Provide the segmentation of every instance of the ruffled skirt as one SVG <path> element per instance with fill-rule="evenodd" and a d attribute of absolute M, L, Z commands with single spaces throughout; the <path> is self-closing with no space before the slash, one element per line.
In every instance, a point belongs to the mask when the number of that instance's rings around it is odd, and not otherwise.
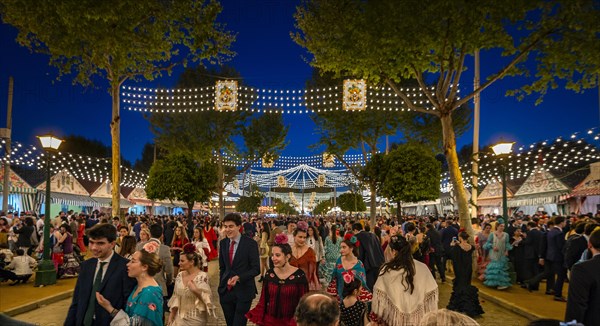
<path fill-rule="evenodd" d="M 491 287 L 508 287 L 512 285 L 509 273 L 508 259 L 505 255 L 496 260 L 491 260 L 486 268 L 485 274 L 485 278 L 484 285 Z"/>
<path fill-rule="evenodd" d="M 479 302 L 478 293 L 478 288 L 471 285 L 460 287 L 452 292 L 450 300 L 447 309 L 456 311 L 462 313 L 466 314 L 471 317 L 480 315 L 484 313 L 484 312 Z"/>

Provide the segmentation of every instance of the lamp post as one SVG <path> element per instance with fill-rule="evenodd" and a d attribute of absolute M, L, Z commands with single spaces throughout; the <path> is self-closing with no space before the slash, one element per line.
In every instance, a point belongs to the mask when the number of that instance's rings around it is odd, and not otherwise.
<path fill-rule="evenodd" d="M 508 219 L 507 191 L 506 178 L 506 163 L 500 164 L 500 168 L 502 187 L 502 195 L 503 217 L 504 219 Z M 501 142 L 491 148 L 497 156 L 507 156 L 512 152 L 512 148 L 515 142 Z"/>
<path fill-rule="evenodd" d="M 45 214 L 44 225 L 44 236 L 43 243 L 44 245 L 43 258 L 38 268 L 35 279 L 35 286 L 41 286 L 55 284 L 56 282 L 56 271 L 50 256 L 50 252 L 51 248 L 50 243 L 50 226 L 51 222 L 50 217 L 51 189 L 51 176 L 50 153 L 57 151 L 63 140 L 62 140 L 51 135 L 46 135 L 44 136 L 38 136 L 39 139 L 43 148 L 46 152 L 46 169 L 47 173 L 46 178 Z"/>

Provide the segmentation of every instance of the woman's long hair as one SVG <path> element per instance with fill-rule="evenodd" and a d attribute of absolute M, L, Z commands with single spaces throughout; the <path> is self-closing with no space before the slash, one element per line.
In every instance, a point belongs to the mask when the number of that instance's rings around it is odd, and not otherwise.
<path fill-rule="evenodd" d="M 262 230 L 261 232 L 266 232 L 267 234 L 267 238 L 270 238 L 270 230 L 269 223 L 265 222 L 262 222 L 261 226 Z"/>
<path fill-rule="evenodd" d="M 382 275 L 391 270 L 399 271 L 398 270 L 404 269 L 405 273 L 402 282 L 405 291 L 409 291 L 411 295 L 414 290 L 414 278 L 416 271 L 411 251 L 411 247 L 405 238 L 401 236 L 391 236 L 389 244 L 390 248 L 396 251 L 395 257 L 390 261 L 384 264 L 380 270 L 379 275 Z"/>
<path fill-rule="evenodd" d="M 337 244 L 337 225 L 334 224 L 331 226 L 330 233 L 332 243 Z"/>

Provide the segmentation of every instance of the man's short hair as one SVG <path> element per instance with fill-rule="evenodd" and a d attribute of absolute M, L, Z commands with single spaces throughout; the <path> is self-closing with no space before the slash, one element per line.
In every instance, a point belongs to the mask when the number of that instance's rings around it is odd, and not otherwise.
<path fill-rule="evenodd" d="M 600 250 L 600 229 L 596 229 L 596 230 L 592 232 L 589 238 L 589 242 L 591 246 L 597 250 Z"/>
<path fill-rule="evenodd" d="M 105 223 L 100 223 L 95 225 L 87 231 L 87 236 L 91 239 L 99 240 L 103 238 L 106 238 L 108 242 L 112 242 L 116 241 L 117 233 L 116 227 L 111 224 Z"/>
<path fill-rule="evenodd" d="M 361 231 L 363 230 L 363 227 L 361 223 L 355 223 L 353 224 L 352 225 L 352 230 Z"/>
<path fill-rule="evenodd" d="M 158 224 L 151 224 L 149 228 L 150 234 L 152 238 L 158 239 L 162 236 L 163 232 L 163 227 Z"/>
<path fill-rule="evenodd" d="M 236 226 L 240 226 L 242 223 L 242 219 L 240 215 L 236 213 L 228 213 L 223 219 L 223 223 L 229 221 L 234 222 Z"/>
<path fill-rule="evenodd" d="M 339 303 L 332 297 L 326 293 L 321 291 L 314 291 L 306 294 L 301 298 L 295 311 L 295 317 L 296 323 L 300 326 L 333 326 L 339 323 L 340 312 Z"/>

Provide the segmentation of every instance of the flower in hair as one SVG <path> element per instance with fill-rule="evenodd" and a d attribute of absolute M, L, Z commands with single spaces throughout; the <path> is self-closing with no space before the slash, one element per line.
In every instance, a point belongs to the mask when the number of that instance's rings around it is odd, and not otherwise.
<path fill-rule="evenodd" d="M 157 254 L 160 246 L 160 244 L 154 241 L 150 241 L 145 244 L 144 243 L 143 250 L 144 250 L 149 253 L 153 254 Z"/>
<path fill-rule="evenodd" d="M 342 277 L 345 283 L 350 283 L 355 280 L 353 279 L 355 278 L 354 274 L 352 270 L 348 271 L 342 272 Z"/>
<path fill-rule="evenodd" d="M 280 233 L 275 236 L 275 243 L 278 244 L 287 244 L 288 242 L 288 238 L 286 234 Z"/>
<path fill-rule="evenodd" d="M 308 223 L 305 221 L 299 221 L 297 224 L 297 229 L 299 229 L 303 231 L 307 231 L 308 227 Z"/>
<path fill-rule="evenodd" d="M 360 245 L 359 244 L 358 240 L 355 236 L 350 233 L 348 233 L 344 236 L 344 240 L 349 240 L 349 242 L 356 246 Z"/>
<path fill-rule="evenodd" d="M 187 254 L 191 254 L 196 252 L 196 247 L 195 245 L 191 243 L 188 243 L 184 245 L 182 249 L 183 249 L 183 253 Z"/>

